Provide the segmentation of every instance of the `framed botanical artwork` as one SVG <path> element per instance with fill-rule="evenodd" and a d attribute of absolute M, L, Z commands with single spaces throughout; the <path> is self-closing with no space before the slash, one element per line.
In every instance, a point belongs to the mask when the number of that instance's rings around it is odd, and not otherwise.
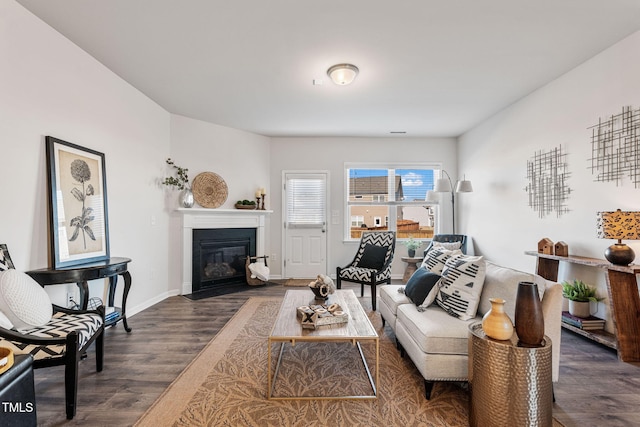
<path fill-rule="evenodd" d="M 109 249 L 106 178 L 105 173 L 105 157 L 102 153 L 67 142 L 47 135 L 46 140 L 50 227 L 50 264 L 54 269 L 109 259 Z"/>

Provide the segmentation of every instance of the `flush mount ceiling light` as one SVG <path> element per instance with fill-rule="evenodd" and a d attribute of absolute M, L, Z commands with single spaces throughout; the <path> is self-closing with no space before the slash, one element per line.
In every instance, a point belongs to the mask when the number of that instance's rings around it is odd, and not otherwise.
<path fill-rule="evenodd" d="M 359 69 L 354 65 L 344 63 L 346 64 L 338 64 L 331 67 L 327 70 L 327 74 L 332 80 L 335 84 L 342 85 L 347 85 L 353 82 L 359 71 Z"/>

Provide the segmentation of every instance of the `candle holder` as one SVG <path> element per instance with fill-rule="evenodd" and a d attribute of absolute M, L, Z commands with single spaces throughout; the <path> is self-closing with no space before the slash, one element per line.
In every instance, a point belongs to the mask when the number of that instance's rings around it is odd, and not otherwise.
<path fill-rule="evenodd" d="M 266 194 L 262 194 L 262 204 L 260 208 L 258 209 L 262 210 L 266 210 L 265 206 Z"/>
<path fill-rule="evenodd" d="M 261 209 L 261 197 L 257 196 L 256 197 L 256 201 L 257 201 L 256 205 L 256 209 L 259 210 Z"/>

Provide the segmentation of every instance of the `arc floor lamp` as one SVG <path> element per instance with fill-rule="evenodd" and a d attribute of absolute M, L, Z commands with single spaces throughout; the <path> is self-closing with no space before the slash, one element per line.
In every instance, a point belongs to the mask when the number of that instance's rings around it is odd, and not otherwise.
<path fill-rule="evenodd" d="M 462 180 L 457 180 L 454 186 L 451 176 L 444 170 L 441 171 L 446 177 L 439 178 L 435 183 L 434 190 L 428 190 L 426 200 L 428 202 L 435 202 L 439 201 L 439 197 L 437 193 L 444 193 L 451 192 L 452 216 L 453 234 L 456 234 L 455 223 L 455 193 L 469 192 L 473 192 L 473 188 L 471 182 L 464 177 Z"/>

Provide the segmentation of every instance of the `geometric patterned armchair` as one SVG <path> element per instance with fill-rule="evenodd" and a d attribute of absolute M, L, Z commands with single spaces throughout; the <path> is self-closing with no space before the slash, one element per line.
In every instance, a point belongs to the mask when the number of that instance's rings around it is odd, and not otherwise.
<path fill-rule="evenodd" d="M 391 283 L 391 266 L 395 249 L 396 235 L 394 231 L 387 231 L 385 232 L 363 232 L 359 247 L 353 261 L 345 267 L 337 267 L 336 274 L 336 287 L 340 289 L 342 280 L 361 284 L 361 298 L 364 294 L 364 285 L 371 285 L 372 308 L 374 312 L 376 309 L 376 285 L 384 283 Z"/>
<path fill-rule="evenodd" d="M 40 368 L 61 365 L 65 365 L 65 402 L 67 419 L 72 419 L 76 412 L 79 361 L 91 344 L 95 342 L 96 362 L 96 369 L 99 373 L 103 368 L 104 342 L 104 307 L 100 306 L 95 310 L 71 310 L 53 304 L 36 289 L 37 287 L 46 295 L 43 289 L 27 275 L 14 270 L 6 245 L 0 245 L 0 347 L 11 348 L 15 354 L 30 354 L 33 358 L 33 368 Z M 28 308 L 23 300 L 31 301 L 38 300 L 38 304 L 42 304 L 42 298 L 51 305 L 52 316 L 41 325 L 28 325 L 30 313 L 24 314 Z M 34 292 L 38 296 L 33 298 Z"/>

